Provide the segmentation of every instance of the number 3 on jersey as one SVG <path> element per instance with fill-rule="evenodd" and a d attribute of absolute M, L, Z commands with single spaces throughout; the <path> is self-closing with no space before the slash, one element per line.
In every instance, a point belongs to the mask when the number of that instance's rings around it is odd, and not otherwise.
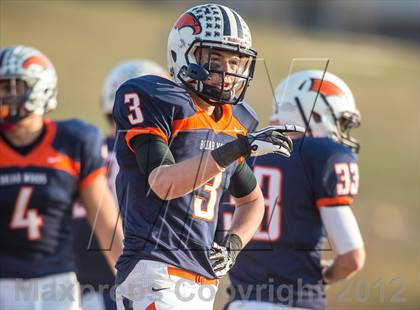
<path fill-rule="evenodd" d="M 219 173 L 211 180 L 203 186 L 203 191 L 209 193 L 209 197 L 206 205 L 203 207 L 204 202 L 205 198 L 195 195 L 193 203 L 193 217 L 208 221 L 212 221 L 214 217 L 215 213 L 216 202 L 217 202 L 218 191 L 222 182 L 223 177 L 222 173 Z"/>
<path fill-rule="evenodd" d="M 34 209 L 29 209 L 28 206 L 32 195 L 33 189 L 32 187 L 22 187 L 19 192 L 17 198 L 15 205 L 10 225 L 10 229 L 22 229 L 26 228 L 29 241 L 30 240 L 37 240 L 41 239 L 41 228 L 43 224 L 43 218 L 38 215 L 38 210 Z"/>
<path fill-rule="evenodd" d="M 128 93 L 124 95 L 124 104 L 128 104 L 129 110 L 132 112 L 128 115 L 128 119 L 131 125 L 135 126 L 141 124 L 144 120 L 144 118 L 142 112 L 140 108 L 140 99 L 137 93 Z"/>

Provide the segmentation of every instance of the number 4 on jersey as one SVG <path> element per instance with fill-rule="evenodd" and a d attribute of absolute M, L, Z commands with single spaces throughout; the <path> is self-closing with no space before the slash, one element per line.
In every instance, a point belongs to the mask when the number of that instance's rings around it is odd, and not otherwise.
<path fill-rule="evenodd" d="M 29 202 L 32 195 L 33 189 L 32 187 L 22 187 L 19 192 L 15 205 L 10 226 L 11 229 L 22 229 L 26 228 L 29 241 L 30 240 L 37 240 L 41 239 L 41 228 L 43 224 L 43 218 L 38 215 L 38 210 L 28 208 Z"/>

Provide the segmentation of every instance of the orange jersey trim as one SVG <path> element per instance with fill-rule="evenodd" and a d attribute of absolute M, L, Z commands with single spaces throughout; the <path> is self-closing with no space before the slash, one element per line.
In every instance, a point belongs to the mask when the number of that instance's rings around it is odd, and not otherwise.
<path fill-rule="evenodd" d="M 83 190 L 84 189 L 90 186 L 97 178 L 98 177 L 102 175 L 105 176 L 106 174 L 106 168 L 104 167 L 100 167 L 92 172 L 82 180 L 79 183 L 79 188 Z"/>
<path fill-rule="evenodd" d="M 158 128 L 150 127 L 144 128 L 134 127 L 136 128 L 132 128 L 126 132 L 125 137 L 125 139 L 126 143 L 130 150 L 134 152 L 134 150 L 131 145 L 130 143 L 131 139 L 138 135 L 149 134 L 158 136 L 162 138 L 167 144 L 169 139 L 162 129 Z"/>
<path fill-rule="evenodd" d="M 167 269 L 168 274 L 192 281 L 198 284 L 207 285 L 218 285 L 219 281 L 216 279 L 210 279 L 193 272 L 177 268 L 172 266 L 168 266 Z"/>
<path fill-rule="evenodd" d="M 46 132 L 44 138 L 31 152 L 25 155 L 22 155 L 16 152 L 11 148 L 4 141 L 0 139 L 0 168 L 14 167 L 25 168 L 29 166 L 49 168 L 64 171 L 74 177 L 78 178 L 80 173 L 80 162 L 75 161 L 65 154 L 57 151 L 51 146 L 56 134 L 56 123 L 50 120 L 45 120 L 44 123 L 46 127 Z"/>
<path fill-rule="evenodd" d="M 333 206 L 342 205 L 348 205 L 352 204 L 354 198 L 346 196 L 341 196 L 343 197 L 325 198 L 321 198 L 317 200 L 316 204 L 318 209 L 322 208 L 323 207 Z"/>
<path fill-rule="evenodd" d="M 46 131 L 45 135 L 40 143 L 29 153 L 25 155 L 22 155 L 16 152 L 11 148 L 0 138 L 0 152 L 1 156 L 0 167 L 8 166 L 12 164 L 19 167 L 24 167 L 28 166 L 39 159 L 45 153 L 50 146 L 56 134 L 56 124 L 49 120 L 45 120 L 44 123 L 46 127 Z"/>
<path fill-rule="evenodd" d="M 180 131 L 184 131 L 206 129 L 211 129 L 218 134 L 222 132 L 231 136 L 235 137 L 239 134 L 246 135 L 247 131 L 245 127 L 233 116 L 232 111 L 232 106 L 227 104 L 222 106 L 223 115 L 221 119 L 217 122 L 203 110 L 197 105 L 197 113 L 191 116 L 184 119 L 176 120 L 172 123 L 172 137 L 175 137 Z"/>
<path fill-rule="evenodd" d="M 39 158 L 39 160 L 31 162 L 30 166 L 36 166 L 49 168 L 64 171 L 76 178 L 78 178 L 80 174 L 80 162 L 72 160 L 71 158 L 66 155 L 62 153 L 58 152 L 51 147 L 47 151 L 44 158 Z"/>

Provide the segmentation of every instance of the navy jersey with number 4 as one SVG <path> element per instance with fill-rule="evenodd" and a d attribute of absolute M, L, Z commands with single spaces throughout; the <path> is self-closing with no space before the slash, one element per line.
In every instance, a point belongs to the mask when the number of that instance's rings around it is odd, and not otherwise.
<path fill-rule="evenodd" d="M 79 120 L 57 121 L 46 120 L 44 124 L 45 131 L 41 140 L 25 155 L 20 154 L 6 141 L 4 137 L 0 136 L 0 278 L 33 278 L 75 270 L 72 249 L 72 231 L 71 227 L 72 209 L 80 190 L 87 187 L 95 180 L 97 176 L 105 173 L 104 163 L 101 153 L 102 138 L 97 128 Z"/>
<path fill-rule="evenodd" d="M 350 205 L 358 189 L 358 169 L 356 156 L 350 149 L 327 138 L 317 138 L 305 137 L 294 141 L 294 150 L 290 159 L 272 154 L 256 158 L 251 165 L 265 197 L 266 211 L 262 222 L 253 239 L 240 254 L 234 267 L 229 274 L 234 288 L 241 286 L 247 288 L 249 284 L 254 288 L 262 284 L 278 286 L 282 285 L 293 288 L 292 296 L 285 298 L 284 293 L 279 297 L 267 289 L 258 291 L 254 290 L 248 299 L 257 300 L 294 304 L 300 285 L 315 285 L 319 294 L 323 296 L 321 268 L 320 263 L 321 251 L 324 247 L 325 235 L 319 212 L 320 208 L 344 205 Z M 233 208 L 228 202 L 224 205 L 223 220 L 225 228 L 229 226 Z M 233 299 L 242 299 L 237 293 Z"/>
<path fill-rule="evenodd" d="M 123 221 L 124 238 L 124 251 L 117 264 L 118 273 L 116 282 L 121 282 L 141 258 L 159 261 L 215 279 L 208 257 L 208 251 L 213 241 L 217 223 L 218 205 L 223 192 L 228 189 L 230 178 L 239 164 L 234 163 L 203 186 L 182 197 L 168 201 L 161 200 L 149 189 L 148 182 L 137 166 L 135 155 L 129 141 L 137 135 L 150 134 L 160 136 L 168 145 L 177 163 L 216 148 L 235 139 L 238 134 L 245 134 L 257 126 L 255 114 L 247 104 L 229 105 L 222 105 L 222 116 L 217 122 L 197 106 L 185 89 L 170 81 L 156 76 L 145 76 L 126 81 L 117 91 L 113 114 L 117 125 L 116 154 L 120 170 L 116 181 L 119 204 Z"/>

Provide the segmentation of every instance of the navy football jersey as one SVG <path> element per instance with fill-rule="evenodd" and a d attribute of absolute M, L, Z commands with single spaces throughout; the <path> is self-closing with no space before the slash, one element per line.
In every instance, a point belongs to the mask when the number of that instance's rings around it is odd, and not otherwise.
<path fill-rule="evenodd" d="M 57 121 L 45 120 L 46 131 L 41 141 L 26 155 L 21 155 L 0 136 L 0 278 L 32 278 L 70 271 L 74 271 L 74 261 L 72 249 L 72 233 L 71 224 L 72 208 L 78 196 L 80 190 L 87 187 L 95 180 L 97 176 L 105 173 L 104 163 L 101 153 L 102 138 L 97 128 L 79 120 Z"/>
<path fill-rule="evenodd" d="M 98 290 L 101 286 L 108 285 L 109 288 L 113 286 L 115 282 L 115 278 L 103 253 L 102 248 L 99 244 L 94 234 L 91 241 L 90 240 L 92 233 L 92 228 L 86 218 L 86 211 L 80 204 L 76 203 L 73 210 L 73 216 L 74 220 L 73 224 L 74 234 L 74 250 L 75 256 L 77 277 L 80 284 L 85 285 L 91 285 Z M 115 141 L 114 137 L 106 137 L 103 147 L 106 147 L 107 153 L 106 163 L 107 173 L 107 178 L 111 189 L 114 188 L 116 164 L 113 151 Z"/>
<path fill-rule="evenodd" d="M 198 107 L 185 89 L 170 81 L 156 76 L 144 76 L 127 81 L 117 91 L 113 114 L 117 127 L 116 154 L 120 170 L 116 182 L 117 195 L 123 222 L 124 236 L 124 251 L 117 264 L 117 282 L 121 282 L 140 259 L 156 260 L 194 272 L 209 278 L 215 278 L 208 257 L 208 251 L 214 239 L 218 216 L 218 206 L 222 193 L 229 187 L 231 177 L 240 162 L 235 162 L 205 185 L 182 197 L 168 201 L 161 200 L 149 189 L 148 182 L 137 166 L 135 155 L 129 141 L 137 135 L 150 134 L 160 136 L 168 145 L 177 163 L 216 148 L 235 139 L 238 134 L 245 134 L 258 126 L 254 111 L 245 103 L 234 106 L 230 105 L 222 105 L 222 116 L 217 122 Z"/>
<path fill-rule="evenodd" d="M 253 289 L 248 299 L 283 303 L 304 306 L 296 302 L 299 294 L 303 295 L 301 299 L 305 299 L 305 294 L 310 294 L 314 297 L 324 298 L 320 260 L 326 236 L 318 209 L 331 206 L 350 205 L 358 189 L 358 169 L 356 156 L 350 149 L 327 138 L 317 138 L 305 137 L 294 141 L 294 150 L 291 157 L 287 158 L 273 154 L 255 158 L 251 165 L 264 194 L 266 208 L 263 220 L 252 240 L 239 255 L 235 265 L 230 272 L 230 278 L 233 286 L 232 293 L 234 299 L 242 299 L 238 292 L 238 287 L 247 288 L 250 284 Z M 229 227 L 234 206 L 229 203 L 229 198 L 225 196 L 223 206 L 223 221 L 225 229 Z M 293 287 L 292 296 L 284 296 L 291 293 L 286 290 L 277 295 L 276 288 L 283 285 L 284 288 Z M 266 284 L 267 288 L 257 291 L 260 284 Z M 270 285 L 275 287 L 273 291 L 268 289 Z M 303 287 L 309 289 L 309 292 L 304 292 Z M 326 244 L 327 249 L 331 245 Z M 315 307 L 313 302 L 311 307 Z"/>

